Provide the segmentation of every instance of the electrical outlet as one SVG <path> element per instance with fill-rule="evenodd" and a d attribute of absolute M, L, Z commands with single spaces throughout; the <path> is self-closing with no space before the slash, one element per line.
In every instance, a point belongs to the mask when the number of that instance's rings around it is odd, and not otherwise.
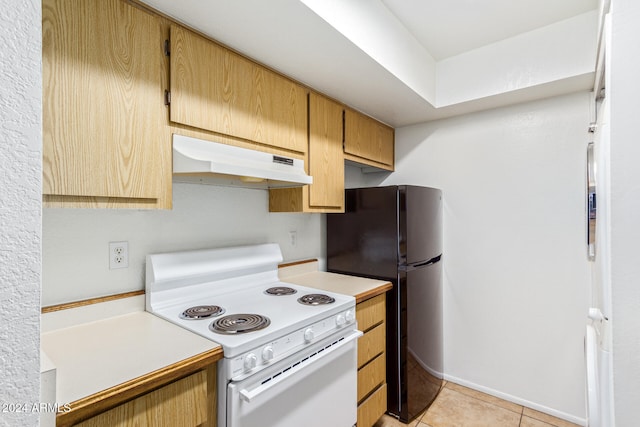
<path fill-rule="evenodd" d="M 291 246 L 296 246 L 297 240 L 297 231 L 293 230 L 294 231 L 289 231 L 289 241 Z"/>
<path fill-rule="evenodd" d="M 119 242 L 109 242 L 109 269 L 115 269 L 128 268 L 129 261 L 128 258 L 128 241 L 123 241 Z"/>

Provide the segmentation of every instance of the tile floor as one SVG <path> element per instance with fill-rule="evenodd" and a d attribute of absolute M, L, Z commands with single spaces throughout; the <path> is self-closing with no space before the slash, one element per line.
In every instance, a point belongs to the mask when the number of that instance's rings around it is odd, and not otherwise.
<path fill-rule="evenodd" d="M 430 408 L 411 423 L 408 427 L 577 427 L 577 425 L 545 414 L 450 382 L 446 382 L 444 387 Z M 406 427 L 408 426 L 385 414 L 373 427 Z"/>

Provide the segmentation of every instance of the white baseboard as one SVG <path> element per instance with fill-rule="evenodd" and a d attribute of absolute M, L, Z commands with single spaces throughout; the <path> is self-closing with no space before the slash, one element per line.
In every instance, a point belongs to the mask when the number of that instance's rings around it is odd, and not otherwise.
<path fill-rule="evenodd" d="M 582 426 L 586 426 L 586 418 L 582 418 L 547 407 L 527 400 L 480 385 L 462 379 L 445 374 L 444 377 L 445 380 L 497 397 L 501 399 L 521 405 L 537 411 L 545 413 L 550 415 L 573 423 Z"/>

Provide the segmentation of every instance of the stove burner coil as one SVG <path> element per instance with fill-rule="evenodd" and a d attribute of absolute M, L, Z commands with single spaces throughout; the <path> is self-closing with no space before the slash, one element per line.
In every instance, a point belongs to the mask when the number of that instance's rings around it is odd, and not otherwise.
<path fill-rule="evenodd" d="M 310 305 L 314 306 L 319 305 L 335 303 L 335 299 L 327 295 L 323 294 L 308 294 L 298 298 L 298 302 L 304 305 Z"/>
<path fill-rule="evenodd" d="M 289 287 L 281 286 L 277 286 L 279 287 L 272 287 L 266 290 L 265 293 L 269 295 L 280 296 L 291 295 L 296 293 L 298 292 L 294 289 Z"/>
<path fill-rule="evenodd" d="M 222 315 L 225 311 L 224 309 L 218 306 L 212 305 L 202 305 L 198 306 L 190 307 L 180 314 L 180 318 L 190 320 L 205 319 L 211 317 Z"/>
<path fill-rule="evenodd" d="M 257 314 L 231 314 L 215 320 L 215 321 L 210 324 L 209 329 L 213 332 L 224 334 L 240 334 L 259 330 L 267 327 L 270 323 L 270 319 L 265 316 Z"/>

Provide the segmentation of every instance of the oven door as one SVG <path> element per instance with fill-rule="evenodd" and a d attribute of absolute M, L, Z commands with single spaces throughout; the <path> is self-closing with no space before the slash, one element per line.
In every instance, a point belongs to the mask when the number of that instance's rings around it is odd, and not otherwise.
<path fill-rule="evenodd" d="M 357 330 L 353 330 L 346 335 L 329 337 L 292 355 L 268 368 L 240 381 L 228 383 L 227 392 L 227 427 L 324 427 L 328 426 L 347 427 L 355 426 L 357 414 L 357 340 L 363 333 Z"/>

